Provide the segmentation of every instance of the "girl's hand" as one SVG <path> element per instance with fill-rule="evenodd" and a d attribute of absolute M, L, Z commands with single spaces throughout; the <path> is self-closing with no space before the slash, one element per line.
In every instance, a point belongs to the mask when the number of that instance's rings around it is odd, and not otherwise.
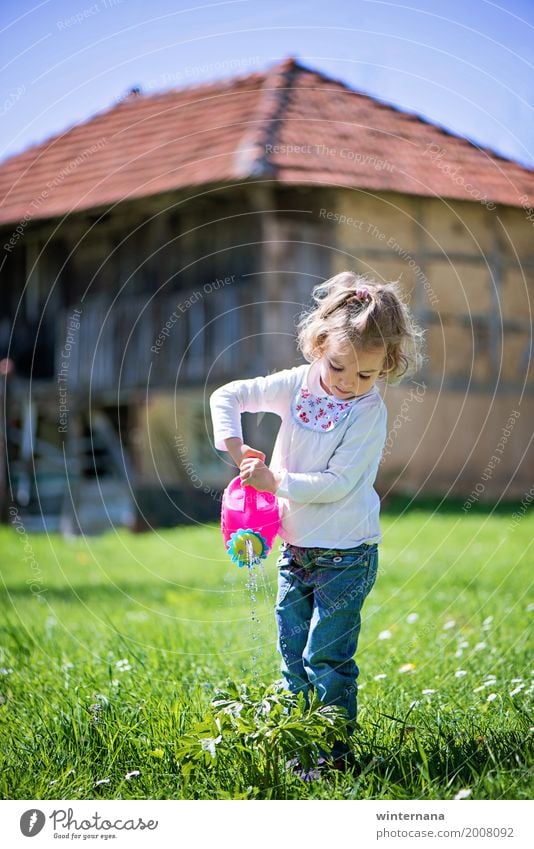
<path fill-rule="evenodd" d="M 240 479 L 242 484 L 251 486 L 257 490 L 267 492 L 275 493 L 280 484 L 280 478 L 276 475 L 260 459 L 248 458 L 242 461 L 240 465 Z"/>
<path fill-rule="evenodd" d="M 248 458 L 259 458 L 264 464 L 266 457 L 265 453 L 259 450 L 252 448 L 244 443 L 240 448 L 241 457 L 241 461 Z"/>

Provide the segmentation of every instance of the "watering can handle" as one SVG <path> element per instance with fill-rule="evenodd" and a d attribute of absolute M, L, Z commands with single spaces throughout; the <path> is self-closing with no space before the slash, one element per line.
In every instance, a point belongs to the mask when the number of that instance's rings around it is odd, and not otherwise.
<path fill-rule="evenodd" d="M 250 510 L 248 509 L 254 510 L 256 507 L 256 501 L 257 497 L 256 495 L 257 491 L 253 487 L 249 485 L 243 485 L 244 495 L 244 503 L 245 509 Z"/>

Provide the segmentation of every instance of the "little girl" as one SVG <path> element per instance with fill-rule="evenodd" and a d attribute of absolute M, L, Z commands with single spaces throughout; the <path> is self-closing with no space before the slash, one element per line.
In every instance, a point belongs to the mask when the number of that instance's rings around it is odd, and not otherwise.
<path fill-rule="evenodd" d="M 316 690 L 322 702 L 346 708 L 349 734 L 354 732 L 357 712 L 357 678 L 360 671 L 354 659 L 360 630 L 362 605 L 377 578 L 380 499 L 373 486 L 387 433 L 387 411 L 378 389 L 378 382 L 396 383 L 420 366 L 422 333 L 414 322 L 397 283 L 378 284 L 346 270 L 314 288 L 312 309 L 301 317 L 298 327 L 298 345 L 308 363 L 265 376 L 229 382 L 212 393 L 210 400 L 216 449 L 227 450 L 239 468 L 242 483 L 277 495 L 281 505 L 281 552 L 277 562 L 279 573 L 276 612 L 281 669 L 285 686 L 294 693 Z M 274 412 L 282 418 L 270 465 L 266 466 L 264 453 L 243 444 L 240 415 L 244 412 Z M 340 741 L 331 754 L 333 766 L 341 770 L 351 764 L 351 754 Z"/>

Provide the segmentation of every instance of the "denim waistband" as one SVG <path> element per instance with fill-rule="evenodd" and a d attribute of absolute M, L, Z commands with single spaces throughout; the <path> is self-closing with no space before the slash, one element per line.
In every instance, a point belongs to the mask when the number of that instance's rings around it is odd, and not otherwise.
<path fill-rule="evenodd" d="M 288 552 L 298 565 L 306 565 L 313 562 L 317 558 L 323 556 L 342 556 L 360 552 L 367 549 L 371 548 L 376 544 L 371 544 L 363 543 L 356 547 L 344 549 L 316 547 L 300 547 L 287 543 L 283 543 L 281 549 Z"/>

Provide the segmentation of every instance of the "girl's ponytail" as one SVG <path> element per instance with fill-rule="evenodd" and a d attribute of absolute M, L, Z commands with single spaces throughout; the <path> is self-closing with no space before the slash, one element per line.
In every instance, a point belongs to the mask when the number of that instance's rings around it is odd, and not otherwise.
<path fill-rule="evenodd" d="M 332 278 L 324 284 L 320 284 L 314 288 L 314 299 L 319 302 L 318 313 L 319 318 L 325 319 L 341 307 L 357 307 L 358 312 L 369 310 L 374 306 L 375 299 L 372 292 L 367 286 L 361 285 L 354 286 L 353 275 L 351 275 L 350 281 L 347 281 L 347 286 L 342 285 L 338 288 L 331 288 L 326 285 L 337 278 Z M 336 277 L 342 277 L 341 274 Z M 345 281 L 339 281 L 341 284 Z"/>

